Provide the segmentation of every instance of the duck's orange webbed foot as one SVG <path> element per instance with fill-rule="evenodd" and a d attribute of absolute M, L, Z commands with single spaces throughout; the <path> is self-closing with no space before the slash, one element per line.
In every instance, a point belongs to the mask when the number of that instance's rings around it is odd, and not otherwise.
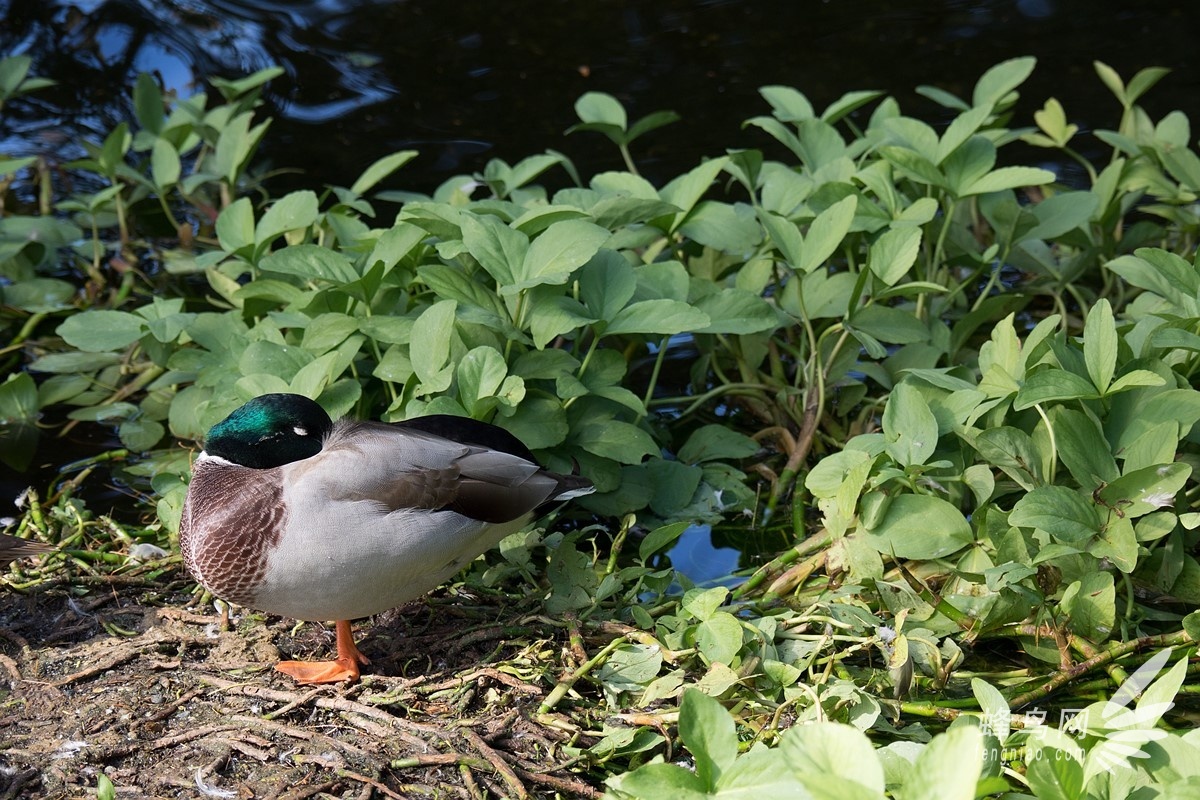
<path fill-rule="evenodd" d="M 304 684 L 332 683 L 356 680 L 360 675 L 360 665 L 370 664 L 369 660 L 358 650 L 353 640 L 350 622 L 346 620 L 338 620 L 336 624 L 338 658 L 332 661 L 307 662 L 303 661 L 284 661 L 277 664 L 275 669 L 290 676 L 298 682 Z"/>

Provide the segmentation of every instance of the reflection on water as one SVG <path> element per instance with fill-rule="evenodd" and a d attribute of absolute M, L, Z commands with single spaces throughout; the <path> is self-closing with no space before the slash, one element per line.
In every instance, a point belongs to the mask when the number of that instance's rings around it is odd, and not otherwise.
<path fill-rule="evenodd" d="M 401 174 L 407 188 L 430 189 L 452 174 L 477 170 L 492 156 L 512 160 L 551 147 L 566 151 L 587 172 L 620 167 L 616 152 L 598 137 L 561 137 L 573 120 L 572 103 L 585 90 L 604 90 L 619 96 L 637 116 L 662 108 L 678 110 L 685 120 L 638 143 L 639 162 L 651 178 L 666 178 L 731 145 L 775 147 L 760 131 L 739 131 L 742 120 L 766 110 L 755 89 L 774 82 L 798 86 L 821 108 L 849 89 L 879 88 L 896 94 L 909 113 L 933 119 L 943 112 L 912 89 L 927 82 L 964 96 L 986 67 L 1016 55 L 1036 54 L 1041 62 L 1025 93 L 1024 116 L 1054 94 L 1081 127 L 1115 126 L 1118 108 L 1091 69 L 1094 58 L 1110 63 L 1127 78 L 1141 66 L 1164 65 L 1177 71 L 1144 101 L 1157 117 L 1178 106 L 1193 116 L 1200 110 L 1200 79 L 1193 39 L 1200 13 L 1195 4 L 1134 4 L 1104 0 L 924 0 L 871 8 L 848 2 L 757 3 L 746 0 L 671 0 L 517 5 L 471 0 L 434 4 L 385 0 L 311 0 L 307 3 L 218 0 L 1 0 L 0 52 L 32 54 L 37 73 L 60 81 L 59 87 L 5 110 L 0 147 L 9 154 L 57 148 L 83 131 L 95 136 L 129 115 L 127 92 L 136 71 L 154 71 L 166 86 L 188 94 L 209 75 L 235 76 L 277 63 L 288 72 L 271 85 L 269 113 L 278 118 L 265 149 L 276 164 L 302 167 L 310 178 L 282 180 L 347 184 L 367 162 L 394 150 L 415 147 L 423 156 Z"/>

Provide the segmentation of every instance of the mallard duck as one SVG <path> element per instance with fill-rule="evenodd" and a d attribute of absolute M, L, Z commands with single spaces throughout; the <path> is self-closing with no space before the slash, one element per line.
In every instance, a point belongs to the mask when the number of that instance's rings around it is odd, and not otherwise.
<path fill-rule="evenodd" d="M 6 564 L 17 558 L 47 553 L 53 551 L 53 547 L 39 542 L 23 539 L 7 534 L 0 534 L 0 563 Z"/>
<path fill-rule="evenodd" d="M 501 428 L 467 418 L 435 415 L 392 424 L 331 419 L 317 402 L 297 394 L 268 394 L 253 399 L 211 428 L 195 464 L 181 519 L 180 542 L 185 565 L 202 586 L 228 602 L 299 620 L 336 621 L 337 659 L 323 662 L 283 661 L 275 668 L 302 683 L 325 683 L 356 679 L 367 660 L 355 645 L 349 621 L 396 607 L 433 589 L 509 534 L 519 530 L 547 506 L 594 491 L 588 479 L 543 470 L 520 440 Z"/>

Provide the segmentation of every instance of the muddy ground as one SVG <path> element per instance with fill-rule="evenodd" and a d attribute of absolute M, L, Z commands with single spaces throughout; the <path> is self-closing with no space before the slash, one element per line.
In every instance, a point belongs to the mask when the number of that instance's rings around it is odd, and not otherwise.
<path fill-rule="evenodd" d="M 334 638 L 324 626 L 235 611 L 229 629 L 221 630 L 213 607 L 196 607 L 190 580 L 179 569 L 155 580 L 97 577 L 82 596 L 78 583 L 42 586 L 22 596 L 0 588 L 0 798 L 96 798 L 100 772 L 111 780 L 118 798 L 394 798 L 599 797 L 603 786 L 568 749 L 593 742 L 564 715 L 537 716 L 538 707 L 572 660 L 563 627 L 537 617 L 536 605 L 514 608 L 501 598 L 440 594 L 355 625 L 361 649 L 373 662 L 357 685 L 301 687 L 269 667 L 281 657 L 331 658 Z"/>

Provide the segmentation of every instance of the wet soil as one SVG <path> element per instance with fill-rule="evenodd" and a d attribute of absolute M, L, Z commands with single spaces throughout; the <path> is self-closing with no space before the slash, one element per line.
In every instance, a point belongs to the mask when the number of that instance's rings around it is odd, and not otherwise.
<path fill-rule="evenodd" d="M 135 577 L 96 577 L 90 585 L 50 583 L 21 596 L 0 586 L 0 798 L 96 798 L 101 772 L 111 780 L 118 798 L 372 798 L 599 797 L 603 785 L 565 746 L 586 746 L 590 740 L 567 715 L 536 713 L 571 656 L 563 627 L 503 598 L 443 593 L 355 625 L 360 647 L 371 660 L 370 673 L 353 685 L 299 686 L 270 667 L 278 658 L 328 658 L 333 650 L 332 633 L 324 627 L 236 610 L 224 630 L 215 609 L 196 607 L 192 583 L 180 569 L 152 581 Z"/>

